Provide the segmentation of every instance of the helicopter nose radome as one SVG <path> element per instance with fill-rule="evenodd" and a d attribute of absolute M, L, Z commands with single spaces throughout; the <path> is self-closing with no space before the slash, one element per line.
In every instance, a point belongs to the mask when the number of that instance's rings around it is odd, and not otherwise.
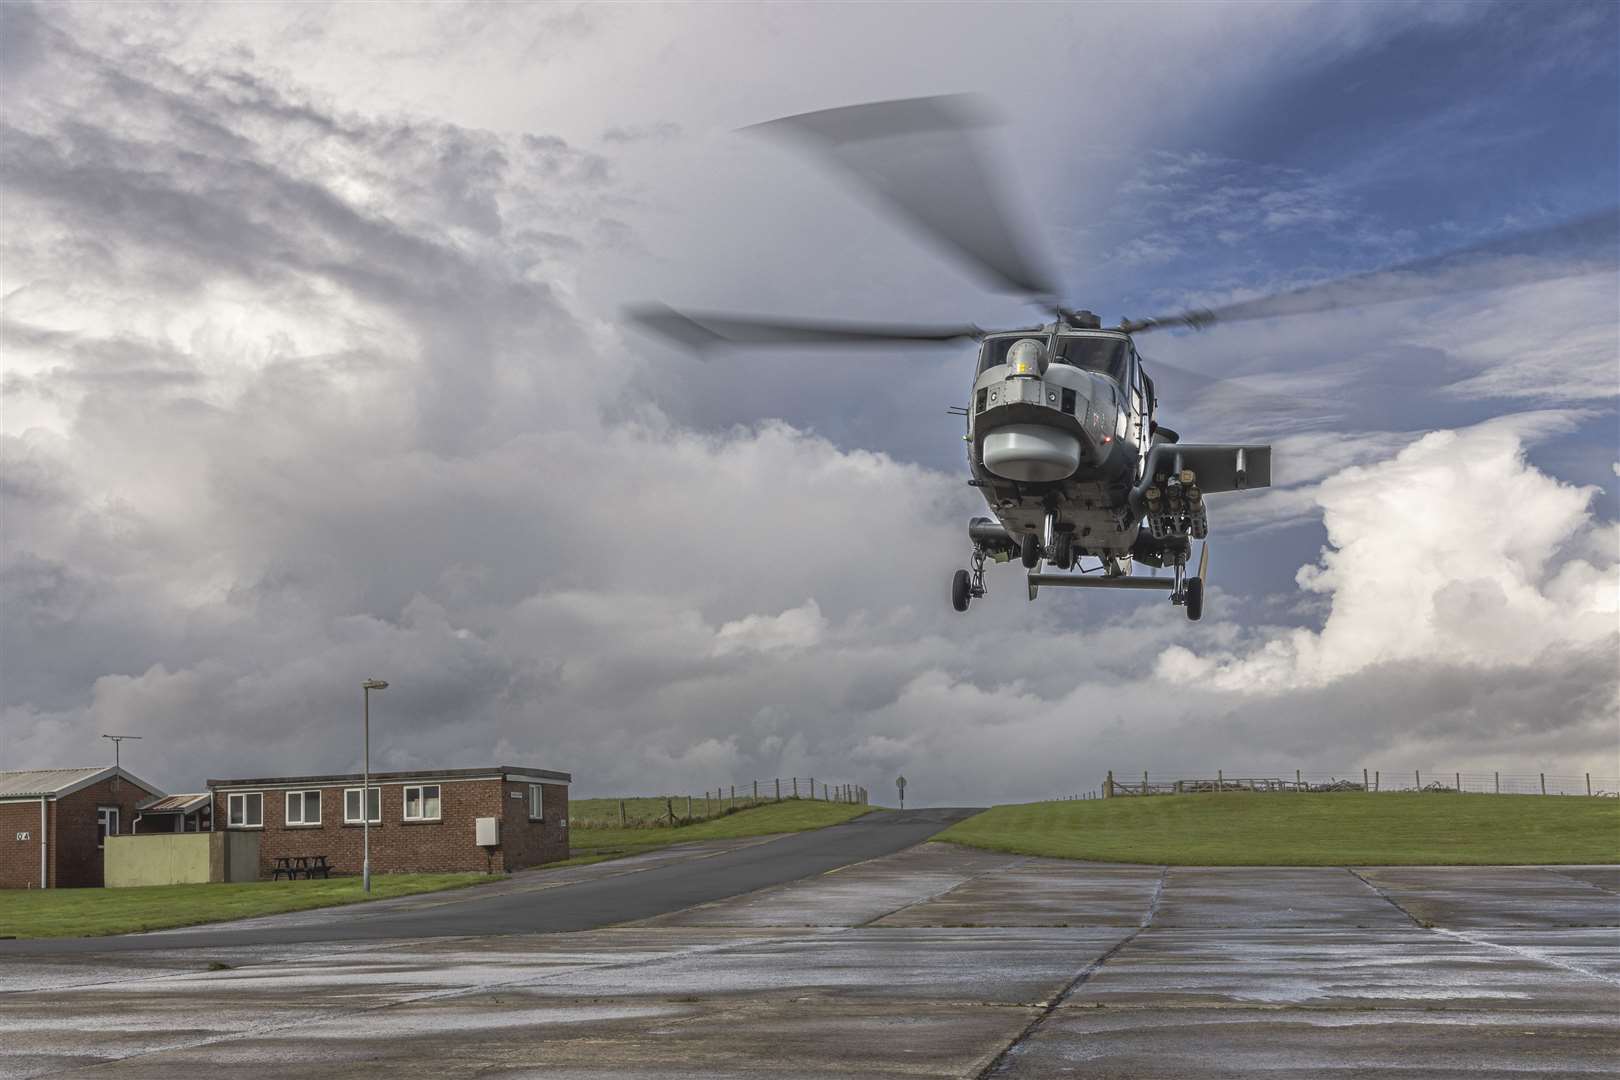
<path fill-rule="evenodd" d="M 1081 461 L 1081 446 L 1078 438 L 1068 432 L 1050 426 L 1030 424 L 1015 424 L 996 428 L 982 438 L 983 463 L 990 472 L 1007 479 L 1028 482 L 1052 481 L 1066 478 L 1075 472 Z"/>

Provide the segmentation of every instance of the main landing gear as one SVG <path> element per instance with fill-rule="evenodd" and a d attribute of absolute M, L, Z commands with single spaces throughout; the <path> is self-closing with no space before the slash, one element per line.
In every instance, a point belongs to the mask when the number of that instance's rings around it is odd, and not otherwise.
<path fill-rule="evenodd" d="M 1185 607 L 1188 620 L 1195 621 L 1201 620 L 1208 561 L 1208 542 L 1201 547 L 1197 576 L 1186 577 L 1186 552 L 1177 551 L 1174 563 L 1174 583 L 1171 599 L 1174 604 Z"/>
<path fill-rule="evenodd" d="M 959 612 L 967 611 L 971 599 L 985 596 L 984 575 L 984 565 L 988 556 L 983 546 L 976 544 L 971 559 L 972 570 L 958 569 L 953 576 L 951 594 L 953 608 Z"/>

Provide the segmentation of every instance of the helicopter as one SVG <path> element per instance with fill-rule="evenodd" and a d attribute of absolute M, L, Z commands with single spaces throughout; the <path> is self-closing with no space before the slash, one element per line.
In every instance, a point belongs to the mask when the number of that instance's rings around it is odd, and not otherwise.
<path fill-rule="evenodd" d="M 1613 209 L 1548 228 L 1497 238 L 1462 250 L 1251 300 L 1104 326 L 1098 314 L 1061 305 L 1059 288 L 1001 206 L 973 132 L 991 121 L 974 97 L 953 95 L 868 103 L 796 115 L 745 129 L 804 145 L 847 171 L 862 188 L 974 269 L 996 290 L 1021 296 L 1052 315 L 1044 324 L 1002 330 L 972 325 L 916 325 L 773 319 L 680 311 L 658 303 L 626 309 L 632 324 L 700 352 L 721 345 L 796 345 L 977 343 L 977 362 L 967 404 L 949 410 L 964 419 L 969 484 L 979 490 L 990 513 L 968 521 L 969 567 L 954 571 L 950 594 L 956 612 L 986 595 L 985 564 L 1019 559 L 1025 569 L 1028 599 L 1034 602 L 1043 586 L 1166 592 L 1193 622 L 1202 617 L 1209 562 L 1207 497 L 1270 486 L 1273 450 L 1268 444 L 1183 442 L 1179 433 L 1158 422 L 1159 396 L 1149 370 L 1179 371 L 1158 361 L 1145 365 L 1135 339 L 1145 332 L 1176 328 L 1202 330 L 1219 323 L 1304 314 L 1612 269 L 1620 211 Z M 1200 544 L 1195 573 L 1189 573 L 1193 542 Z M 1135 563 L 1150 567 L 1152 575 L 1133 574 Z"/>

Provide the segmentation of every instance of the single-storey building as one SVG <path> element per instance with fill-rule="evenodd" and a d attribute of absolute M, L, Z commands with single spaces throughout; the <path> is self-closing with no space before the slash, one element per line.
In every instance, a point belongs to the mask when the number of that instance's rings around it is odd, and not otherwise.
<path fill-rule="evenodd" d="M 0 888 L 103 886 L 103 848 L 105 836 L 130 834 L 140 805 L 164 793 L 117 766 L 0 772 Z"/>
<path fill-rule="evenodd" d="M 509 872 L 568 857 L 568 773 L 510 766 L 481 768 L 371 773 L 366 808 L 369 821 L 372 872 Z M 362 774 L 208 780 L 215 829 L 261 832 L 259 851 L 260 877 L 271 877 L 279 859 L 324 856 L 335 874 L 358 874 L 362 868 Z"/>
<path fill-rule="evenodd" d="M 163 834 L 209 832 L 213 828 L 211 792 L 164 795 L 147 800 L 138 806 L 133 831 L 138 834 Z"/>

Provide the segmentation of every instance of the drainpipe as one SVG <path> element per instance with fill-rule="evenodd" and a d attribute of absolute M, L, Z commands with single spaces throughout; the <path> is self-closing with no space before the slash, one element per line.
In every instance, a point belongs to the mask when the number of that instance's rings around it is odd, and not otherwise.
<path fill-rule="evenodd" d="M 48 888 L 47 847 L 46 827 L 47 823 L 47 800 L 44 796 L 40 798 L 40 889 Z"/>

